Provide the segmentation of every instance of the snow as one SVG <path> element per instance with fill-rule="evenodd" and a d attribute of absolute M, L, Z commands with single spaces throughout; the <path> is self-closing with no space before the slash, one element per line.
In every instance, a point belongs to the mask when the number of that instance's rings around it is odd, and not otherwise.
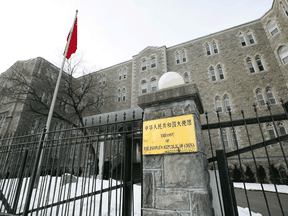
<path fill-rule="evenodd" d="M 262 185 L 258 183 L 245 183 L 246 189 L 249 190 L 262 190 L 261 186 Z M 288 194 L 288 186 L 286 185 L 277 185 L 276 184 L 278 193 L 283 193 Z M 262 184 L 263 185 L 265 191 L 274 192 L 275 192 L 275 188 L 273 184 Z M 244 189 L 244 187 L 243 183 L 235 183 L 234 181 L 234 188 L 239 188 Z"/>
<path fill-rule="evenodd" d="M 237 209 L 238 207 L 238 212 L 239 216 L 250 216 L 250 214 L 248 208 L 243 208 L 238 206 Z M 259 213 L 255 213 L 251 211 L 252 216 L 263 216 Z"/>

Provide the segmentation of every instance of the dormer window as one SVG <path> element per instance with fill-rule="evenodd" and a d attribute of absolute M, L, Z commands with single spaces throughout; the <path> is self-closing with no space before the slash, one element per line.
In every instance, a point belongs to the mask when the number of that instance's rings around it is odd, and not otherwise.
<path fill-rule="evenodd" d="M 272 37 L 278 33 L 279 32 L 277 24 L 274 20 L 272 20 L 268 22 L 267 27 Z"/>

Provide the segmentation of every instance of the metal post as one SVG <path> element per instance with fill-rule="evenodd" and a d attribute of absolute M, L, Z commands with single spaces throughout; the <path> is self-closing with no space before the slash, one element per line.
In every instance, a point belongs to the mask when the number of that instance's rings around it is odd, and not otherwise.
<path fill-rule="evenodd" d="M 224 206 L 225 215 L 234 216 L 238 216 L 237 206 L 233 186 L 231 183 L 227 167 L 227 162 L 225 156 L 225 154 L 223 150 L 216 150 L 216 154 L 219 172 L 220 180 L 221 184 L 222 194 Z"/>

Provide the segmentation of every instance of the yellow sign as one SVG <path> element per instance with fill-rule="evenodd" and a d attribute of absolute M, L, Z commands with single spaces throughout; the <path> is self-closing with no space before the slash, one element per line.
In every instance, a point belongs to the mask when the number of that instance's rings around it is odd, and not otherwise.
<path fill-rule="evenodd" d="M 147 121 L 143 123 L 143 155 L 162 154 L 178 153 L 193 152 L 197 151 L 196 139 L 194 126 L 193 115 L 185 115 L 183 116 L 173 117 L 169 118 Z"/>

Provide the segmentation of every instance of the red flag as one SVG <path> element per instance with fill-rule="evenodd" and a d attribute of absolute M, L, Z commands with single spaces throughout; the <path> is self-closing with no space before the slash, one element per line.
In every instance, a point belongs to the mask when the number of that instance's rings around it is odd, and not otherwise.
<path fill-rule="evenodd" d="M 71 38 L 69 46 L 68 44 L 68 49 L 66 57 L 68 59 L 70 58 L 72 54 L 76 52 L 77 48 L 77 25 L 78 25 L 77 21 L 77 17 L 76 17 L 74 25 L 73 32 Z M 69 35 L 70 37 L 71 29 L 68 35 L 67 40 L 67 42 L 69 39 Z M 66 45 L 67 47 L 68 42 L 67 43 Z M 65 48 L 66 51 L 66 47 L 65 46 Z"/>

